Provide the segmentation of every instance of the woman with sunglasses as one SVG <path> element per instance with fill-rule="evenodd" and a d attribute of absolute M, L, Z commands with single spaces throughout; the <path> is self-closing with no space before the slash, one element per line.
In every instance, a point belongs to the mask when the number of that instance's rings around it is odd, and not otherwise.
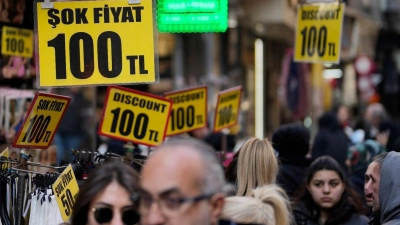
<path fill-rule="evenodd" d="M 321 156 L 314 161 L 310 166 L 307 174 L 305 180 L 306 181 L 304 190 L 297 199 L 293 212 L 295 220 L 297 225 L 363 225 L 368 223 L 368 218 L 363 215 L 363 204 L 355 192 L 354 192 L 346 181 L 344 173 L 339 163 L 333 158 L 329 156 Z"/>
<path fill-rule="evenodd" d="M 131 200 L 132 198 L 138 191 L 139 176 L 131 167 L 118 161 L 111 161 L 103 163 L 89 174 L 89 177 L 81 187 L 76 200 L 70 220 L 72 225 L 98 225 L 102 224 L 117 225 L 133 225 L 139 222 L 139 216 L 137 212 L 137 204 Z"/>

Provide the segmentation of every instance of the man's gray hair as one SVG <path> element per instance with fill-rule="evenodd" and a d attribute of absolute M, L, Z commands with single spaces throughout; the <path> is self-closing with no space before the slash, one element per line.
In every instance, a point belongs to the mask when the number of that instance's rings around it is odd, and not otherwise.
<path fill-rule="evenodd" d="M 388 154 L 390 153 L 388 152 L 383 152 L 383 153 L 376 155 L 372 160 L 372 162 L 376 162 L 377 163 L 381 166 L 382 166 L 383 162 Z"/>
<path fill-rule="evenodd" d="M 225 192 L 227 187 L 226 185 L 224 173 L 222 165 L 216 154 L 214 150 L 211 146 L 200 140 L 193 138 L 179 138 L 175 137 L 169 139 L 158 148 L 168 147 L 168 149 L 172 150 L 179 146 L 180 147 L 187 147 L 196 152 L 200 155 L 203 161 L 204 165 L 204 169 L 205 175 L 204 179 L 202 183 L 204 184 L 202 188 L 203 193 L 208 194 L 212 194 L 216 193 Z"/>

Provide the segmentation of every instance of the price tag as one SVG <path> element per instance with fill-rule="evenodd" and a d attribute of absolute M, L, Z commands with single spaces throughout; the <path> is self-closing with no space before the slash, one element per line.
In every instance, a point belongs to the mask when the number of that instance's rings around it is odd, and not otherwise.
<path fill-rule="evenodd" d="M 295 41 L 295 53 L 294 60 L 300 62 L 315 62 L 334 63 L 338 63 L 340 59 L 341 39 L 343 18 L 345 7 L 344 3 L 339 4 L 335 3 L 334 4 L 298 5 L 296 36 Z"/>
<path fill-rule="evenodd" d="M 156 49 L 157 34 L 152 0 L 141 1 L 140 4 L 129 4 L 128 0 L 115 0 L 111 1 L 80 1 L 54 2 L 54 8 L 48 9 L 41 8 L 42 2 L 36 2 L 35 7 L 38 35 L 39 65 L 45 65 L 38 67 L 40 86 L 47 87 L 86 85 L 97 85 L 127 83 L 155 83 L 158 79 L 158 67 Z"/>
<path fill-rule="evenodd" d="M 43 93 L 37 93 L 30 107 L 24 120 L 23 124 L 15 138 L 12 146 L 18 148 L 29 148 L 31 147 L 45 149 L 50 145 L 60 122 L 70 101 L 70 97 L 51 94 Z"/>
<path fill-rule="evenodd" d="M 52 186 L 53 191 L 55 194 L 56 199 L 62 218 L 64 222 L 68 221 L 72 213 L 72 209 L 76 199 L 79 191 L 79 187 L 71 165 L 71 163 L 63 172 L 55 182 Z"/>
<path fill-rule="evenodd" d="M 169 136 L 191 131 L 197 129 L 207 126 L 207 89 L 206 85 L 201 87 L 193 88 L 182 90 L 170 92 L 164 94 L 165 97 L 172 100 L 174 104 L 173 104 L 168 127 L 167 134 Z"/>
<path fill-rule="evenodd" d="M 172 107 L 172 100 L 142 92 L 122 87 L 113 86 L 108 88 L 108 92 L 106 98 L 106 103 L 103 109 L 102 120 L 101 120 L 98 133 L 107 136 L 125 141 L 130 141 L 149 146 L 158 146 L 164 141 L 170 114 Z"/>
<path fill-rule="evenodd" d="M 218 93 L 218 99 L 215 113 L 214 128 L 214 132 L 222 131 L 222 129 L 230 127 L 236 124 L 238 120 L 238 116 L 240 111 L 240 107 L 242 88 L 241 86 L 236 86 L 238 87 L 231 88 Z"/>
<path fill-rule="evenodd" d="M 28 29 L 17 28 L 5 26 L 3 26 L 2 31 L 2 42 L 1 53 L 4 55 L 11 55 L 29 58 L 33 57 L 33 31 Z"/>

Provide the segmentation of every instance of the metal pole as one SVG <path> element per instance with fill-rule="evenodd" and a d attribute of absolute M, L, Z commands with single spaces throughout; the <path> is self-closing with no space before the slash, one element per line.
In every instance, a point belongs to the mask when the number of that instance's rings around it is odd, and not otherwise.
<path fill-rule="evenodd" d="M 264 139 L 264 107 L 265 109 L 264 100 L 264 64 L 263 66 L 264 60 L 264 45 L 262 39 L 257 39 L 255 42 L 255 136 L 260 139 Z"/>

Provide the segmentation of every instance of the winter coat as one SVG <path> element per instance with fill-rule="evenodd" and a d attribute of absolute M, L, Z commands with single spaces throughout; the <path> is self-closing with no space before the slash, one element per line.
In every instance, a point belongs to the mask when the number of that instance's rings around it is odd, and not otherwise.
<path fill-rule="evenodd" d="M 294 206 L 293 211 L 294 218 L 296 225 L 323 225 L 319 223 L 319 213 L 315 210 L 312 211 L 306 207 L 306 205 L 302 201 Z M 345 205 L 346 213 L 337 218 L 335 218 L 328 224 L 326 223 L 325 225 L 368 225 L 368 217 L 355 213 L 353 206 L 349 205 Z"/>
<path fill-rule="evenodd" d="M 390 152 L 386 157 L 383 162 L 381 167 L 381 171 L 379 189 L 379 203 L 381 211 L 381 224 L 386 225 L 396 225 L 400 224 L 400 187 L 399 170 L 400 172 L 400 153 L 396 152 Z"/>
<path fill-rule="evenodd" d="M 314 140 L 314 143 L 312 149 L 312 159 L 314 160 L 319 157 L 326 155 L 330 156 L 336 160 L 347 174 L 348 169 L 345 163 L 347 159 L 347 151 L 350 140 L 344 131 L 336 117 L 333 113 L 327 113 L 319 119 L 319 130 Z"/>
<path fill-rule="evenodd" d="M 281 164 L 279 170 L 276 182 L 283 188 L 289 197 L 293 197 L 294 195 L 300 188 L 304 183 L 305 174 L 310 164 L 311 160 L 305 158 L 300 156 L 296 157 L 283 156 L 279 155 L 279 160 Z"/>

